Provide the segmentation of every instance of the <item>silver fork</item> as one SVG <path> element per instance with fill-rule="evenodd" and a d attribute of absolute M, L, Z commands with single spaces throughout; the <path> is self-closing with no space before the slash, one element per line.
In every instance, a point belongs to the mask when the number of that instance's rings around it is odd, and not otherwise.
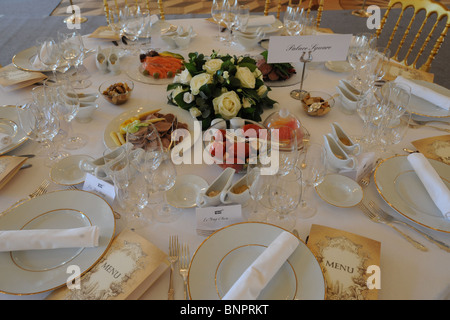
<path fill-rule="evenodd" d="M 398 223 L 408 227 L 417 232 L 423 236 L 430 241 L 434 243 L 440 248 L 448 252 L 450 252 L 450 247 L 446 244 L 440 241 L 425 233 L 411 225 L 403 221 L 394 219 L 394 218 L 380 208 L 375 202 L 371 201 L 369 203 L 369 207 L 376 211 L 377 214 L 383 219 L 389 222 L 394 223 Z"/>
<path fill-rule="evenodd" d="M 190 261 L 190 257 L 189 246 L 186 244 L 184 244 L 181 249 L 180 261 L 180 265 L 179 272 L 183 279 L 184 283 L 184 299 L 187 300 L 187 282 L 188 270 Z"/>
<path fill-rule="evenodd" d="M 380 216 L 371 211 L 361 202 L 358 206 L 365 215 L 369 217 L 372 221 L 385 224 L 389 226 L 398 232 L 415 247 L 420 250 L 424 251 L 428 251 L 428 249 L 423 245 L 406 234 L 397 228 L 391 223 L 387 221 L 380 218 Z"/>
<path fill-rule="evenodd" d="M 178 237 L 176 236 L 171 236 L 169 240 L 169 254 L 168 259 L 170 263 L 170 274 L 169 283 L 168 300 L 174 300 L 173 276 L 174 269 L 174 265 L 178 260 L 179 248 Z"/>
<path fill-rule="evenodd" d="M 21 199 L 17 201 L 1 213 L 3 214 L 15 207 L 19 204 L 25 201 L 39 196 L 47 192 L 47 189 L 49 185 L 49 181 L 47 180 L 43 180 L 36 190 L 29 194 L 28 197 Z"/>

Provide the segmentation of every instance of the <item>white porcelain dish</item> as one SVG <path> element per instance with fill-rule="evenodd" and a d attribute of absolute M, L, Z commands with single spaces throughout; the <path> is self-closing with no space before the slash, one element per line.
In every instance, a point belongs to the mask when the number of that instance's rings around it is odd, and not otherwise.
<path fill-rule="evenodd" d="M 283 30 L 284 27 L 282 22 L 280 20 L 276 19 L 272 24 L 263 25 L 253 26 L 247 27 L 246 32 L 254 32 L 259 28 L 261 28 L 263 32 L 267 35 L 269 33 L 275 33 Z M 252 17 L 253 16 L 249 17 L 252 18 Z"/>
<path fill-rule="evenodd" d="M 23 130 L 21 129 L 20 124 L 18 117 L 16 106 L 12 105 L 5 105 L 0 107 L 0 121 L 0 132 L 9 135 L 12 139 L 11 143 L 7 145 L 0 148 L 0 156 L 11 151 L 25 142 L 28 138 Z"/>
<path fill-rule="evenodd" d="M 214 233 L 203 242 L 193 256 L 190 264 L 188 282 L 189 295 L 191 299 L 220 300 L 242 273 L 256 258 L 279 234 L 286 230 L 270 224 L 251 222 L 245 222 L 228 226 Z M 276 300 L 289 299 L 312 300 L 320 300 L 325 298 L 325 280 L 319 264 L 315 257 L 309 249 L 303 242 L 299 240 L 299 245 L 296 249 L 261 293 L 258 299 Z"/>
<path fill-rule="evenodd" d="M 170 105 L 162 105 L 156 106 L 137 107 L 131 108 L 112 119 L 106 126 L 104 133 L 104 143 L 107 148 L 116 148 L 117 146 L 110 136 L 110 132 L 119 130 L 119 126 L 126 120 L 131 118 L 133 116 L 157 109 L 161 109 L 158 113 L 166 114 L 170 113 L 175 115 L 179 121 L 188 125 L 188 130 L 190 134 L 190 139 L 185 138 L 178 146 L 182 149 L 185 150 L 191 147 L 197 139 L 201 138 L 202 132 L 199 122 L 190 115 L 189 111 Z M 194 129 L 197 124 L 198 128 Z"/>
<path fill-rule="evenodd" d="M 146 84 L 163 85 L 167 85 L 173 82 L 174 78 L 169 78 L 157 79 L 151 76 L 147 76 L 143 74 L 144 70 L 138 57 L 134 56 L 131 56 L 123 59 L 125 59 L 124 65 L 125 63 L 125 70 L 128 76 L 132 79 Z"/>
<path fill-rule="evenodd" d="M 25 71 L 30 71 L 51 72 L 51 68 L 36 68 L 33 64 L 35 58 L 36 58 L 37 54 L 37 50 L 36 46 L 33 46 L 20 52 L 13 56 L 12 61 L 13 65 L 18 68 Z M 60 68 L 64 68 L 67 66 L 67 62 L 63 62 L 60 67 Z"/>
<path fill-rule="evenodd" d="M 7 213 L 0 217 L 0 230 L 6 230 L 71 228 L 87 226 L 98 226 L 100 231 L 99 238 L 99 246 L 90 248 L 71 248 L 40 250 L 29 250 L 0 253 L 0 292 L 15 295 L 27 295 L 45 292 L 64 286 L 68 278 L 67 269 L 68 265 L 78 265 L 82 275 L 93 267 L 102 257 L 112 242 L 115 232 L 115 222 L 112 207 L 99 196 L 90 192 L 75 190 L 64 190 L 48 193 L 24 202 Z"/>
<path fill-rule="evenodd" d="M 50 172 L 50 176 L 53 181 L 58 184 L 67 186 L 74 185 L 84 182 L 86 176 L 86 172 L 80 169 L 80 164 L 82 160 L 93 160 L 93 158 L 87 155 L 72 155 L 60 160 L 51 168 Z"/>
<path fill-rule="evenodd" d="M 175 184 L 166 194 L 167 202 L 171 205 L 178 208 L 191 208 L 196 206 L 196 200 L 199 193 L 203 191 L 208 187 L 208 183 L 202 178 L 196 175 L 184 175 L 180 176 L 177 176 Z"/>
<path fill-rule="evenodd" d="M 412 114 L 418 116 L 438 118 L 450 118 L 450 114 L 448 110 L 438 107 L 427 101 L 419 97 L 412 94 L 408 106 Z M 409 79 L 412 81 L 423 86 L 433 90 L 439 93 L 450 97 L 450 90 L 437 84 L 421 80 L 415 80 Z"/>
<path fill-rule="evenodd" d="M 374 173 L 374 181 L 378 191 L 387 204 L 408 219 L 425 227 L 442 232 L 450 233 L 450 221 L 446 220 L 431 198 L 417 175 L 408 161 L 406 156 L 395 156 L 385 160 L 379 164 Z M 428 159 L 431 164 L 443 180 L 446 185 L 450 188 L 450 166 L 436 160 Z"/>
<path fill-rule="evenodd" d="M 351 65 L 346 61 L 328 61 L 326 62 L 325 63 L 325 67 L 331 71 L 339 73 L 350 72 L 352 69 Z"/>
<path fill-rule="evenodd" d="M 360 203 L 363 198 L 363 191 L 360 185 L 353 180 L 345 176 L 336 174 L 331 174 L 326 176 L 321 184 L 316 187 L 316 191 L 321 198 L 328 203 L 337 207 L 343 207 L 343 208 L 355 206 Z"/>

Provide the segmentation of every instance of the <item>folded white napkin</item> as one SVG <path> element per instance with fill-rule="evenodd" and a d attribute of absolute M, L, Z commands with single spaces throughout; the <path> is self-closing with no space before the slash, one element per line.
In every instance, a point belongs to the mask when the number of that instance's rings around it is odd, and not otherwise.
<path fill-rule="evenodd" d="M 264 251 L 246 270 L 233 285 L 223 298 L 223 300 L 255 300 L 268 283 L 297 247 L 299 243 L 299 240 L 289 232 L 283 231 Z"/>
<path fill-rule="evenodd" d="M 416 96 L 421 98 L 443 109 L 450 110 L 450 97 L 437 92 L 431 89 L 421 85 L 418 83 L 412 81 L 401 76 L 398 76 L 393 82 L 406 84 L 411 87 L 411 93 Z"/>
<path fill-rule="evenodd" d="M 407 158 L 409 162 L 415 171 L 431 198 L 442 213 L 446 219 L 450 219 L 450 191 L 438 174 L 428 161 L 423 154 L 419 153 L 411 153 Z"/>
<path fill-rule="evenodd" d="M 259 26 L 266 25 L 270 25 L 274 23 L 275 23 L 276 19 L 275 16 L 271 15 L 267 15 L 269 16 L 260 16 L 252 17 L 249 19 L 247 27 Z"/>
<path fill-rule="evenodd" d="M 68 229 L 47 229 L 25 230 L 8 230 L 0 231 L 0 252 L 8 251 L 31 250 L 65 248 L 78 247 L 93 247 L 98 246 L 99 234 L 99 228 L 96 226 L 87 226 L 89 227 L 84 227 Z"/>
<path fill-rule="evenodd" d="M 9 135 L 4 133 L 0 133 L 0 148 L 3 148 L 11 144 L 12 142 L 12 137 Z"/>

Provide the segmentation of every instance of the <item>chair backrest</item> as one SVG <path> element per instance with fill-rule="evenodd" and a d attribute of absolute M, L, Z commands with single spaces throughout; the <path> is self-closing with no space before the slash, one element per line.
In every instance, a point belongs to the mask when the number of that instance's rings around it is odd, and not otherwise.
<path fill-rule="evenodd" d="M 127 0 L 124 0 L 121 4 L 123 3 L 123 7 L 124 6 L 134 5 L 144 7 L 150 12 L 150 1 L 148 0 L 138 1 L 140 0 L 130 0 L 130 5 Z M 160 18 L 161 20 L 165 20 L 164 8 L 163 5 L 162 0 L 157 0 L 157 6 L 160 14 Z M 107 24 L 109 21 L 109 12 L 110 6 L 108 3 L 108 0 L 103 0 L 105 16 L 107 20 Z M 110 5 L 117 10 L 119 10 L 121 7 L 117 0 L 114 0 L 114 3 Z"/>
<path fill-rule="evenodd" d="M 390 49 L 393 59 L 404 65 L 425 71 L 429 71 L 431 64 L 439 50 L 446 34 L 450 26 L 450 12 L 443 4 L 430 0 L 390 0 L 385 13 L 380 23 L 380 28 L 376 30 L 376 35 L 379 39 L 381 35 L 389 35 L 386 47 Z M 399 14 L 393 29 L 385 30 L 387 18 L 392 19 L 387 21 L 395 21 L 395 15 L 392 10 L 397 5 L 401 6 Z M 429 49 L 432 44 L 430 41 L 433 37 L 435 42 L 431 49 Z M 399 30 L 399 26 L 406 26 L 405 30 Z M 415 36 L 408 37 L 411 30 Z M 440 27 L 443 30 L 439 33 Z M 422 61 L 427 57 L 425 62 Z M 408 16 L 412 13 L 412 17 Z M 399 37 L 402 37 L 398 42 Z"/>
<path fill-rule="evenodd" d="M 319 27 L 320 25 L 323 10 L 324 2 L 326 0 L 299 0 L 298 5 L 296 6 L 305 8 L 307 16 L 311 15 L 311 11 L 317 11 L 316 23 L 316 27 Z M 270 4 L 270 0 L 266 0 L 264 12 L 264 16 L 268 14 L 269 4 Z M 279 0 L 277 8 L 277 18 L 279 19 L 282 6 L 281 5 L 281 0 Z M 289 0 L 288 4 L 289 6 L 293 5 L 291 0 Z"/>

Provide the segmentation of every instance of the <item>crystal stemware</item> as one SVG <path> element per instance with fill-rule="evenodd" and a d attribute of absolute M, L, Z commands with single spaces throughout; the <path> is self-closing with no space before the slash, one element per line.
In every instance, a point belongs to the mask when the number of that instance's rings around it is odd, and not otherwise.
<path fill-rule="evenodd" d="M 213 19 L 218 25 L 219 29 L 218 34 L 216 38 L 220 41 L 224 41 L 225 39 L 222 34 L 222 30 L 223 16 L 222 14 L 223 10 L 223 0 L 213 0 L 212 6 L 211 9 L 211 15 Z"/>
<path fill-rule="evenodd" d="M 284 14 L 283 20 L 283 24 L 287 34 L 291 36 L 300 35 L 302 31 L 304 26 L 303 19 L 304 19 L 303 8 L 300 8 L 296 5 L 288 5 Z"/>
<path fill-rule="evenodd" d="M 238 10 L 237 8 L 236 22 L 236 26 L 237 30 L 245 32 L 246 31 L 250 15 L 250 9 L 249 5 L 239 5 Z"/>
<path fill-rule="evenodd" d="M 57 42 L 52 38 L 40 38 L 36 40 L 37 48 L 37 56 L 41 63 L 52 70 L 54 80 L 57 81 L 58 79 L 56 72 L 62 60 L 61 50 Z"/>
<path fill-rule="evenodd" d="M 278 170 L 277 174 L 284 175 L 288 173 L 296 167 L 297 162 L 299 153 L 298 152 L 298 148 L 299 148 L 297 140 L 298 135 L 297 130 L 289 126 L 285 125 L 273 125 L 270 130 L 272 139 L 271 150 L 272 152 L 277 151 L 278 153 Z"/>
<path fill-rule="evenodd" d="M 302 171 L 296 167 L 285 175 L 276 175 L 273 180 L 269 188 L 269 200 L 274 212 L 270 213 L 267 218 L 267 222 L 281 227 L 291 232 L 295 226 L 296 220 L 292 213 L 298 206 L 302 197 Z"/>
<path fill-rule="evenodd" d="M 302 172 L 302 178 L 303 194 L 299 209 L 298 217 L 305 219 L 309 218 L 315 215 L 317 210 L 313 200 L 312 189 L 320 184 L 324 179 L 326 172 L 326 157 L 325 150 L 321 144 L 314 143 L 310 143 L 305 145 L 300 155 L 298 166 Z"/>
<path fill-rule="evenodd" d="M 265 174 L 263 167 L 265 166 L 260 163 L 255 164 L 249 164 L 247 167 L 247 173 L 246 178 L 250 196 L 253 201 L 253 210 L 247 213 L 248 217 L 247 218 L 248 221 L 258 221 L 262 222 L 266 221 L 268 212 L 267 207 L 260 205 L 264 197 L 268 197 L 269 186 L 274 177 L 274 175 Z"/>

